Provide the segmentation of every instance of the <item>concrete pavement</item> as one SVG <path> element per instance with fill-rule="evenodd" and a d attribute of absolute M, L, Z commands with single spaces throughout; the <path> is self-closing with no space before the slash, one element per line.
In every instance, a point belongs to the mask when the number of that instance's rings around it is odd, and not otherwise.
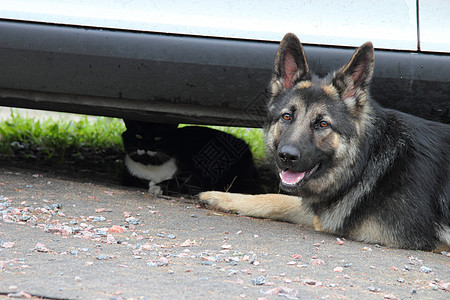
<path fill-rule="evenodd" d="M 83 178 L 83 174 L 61 175 L 57 173 L 2 166 L 0 161 L 0 293 L 0 297 L 25 296 L 37 296 L 49 299 L 313 299 L 319 298 L 368 299 L 448 299 L 450 288 L 450 256 L 425 252 L 395 249 L 345 240 L 338 242 L 337 237 L 325 234 L 297 225 L 214 212 L 197 206 L 195 201 L 181 198 L 155 198 L 142 191 L 105 182 L 98 178 Z"/>

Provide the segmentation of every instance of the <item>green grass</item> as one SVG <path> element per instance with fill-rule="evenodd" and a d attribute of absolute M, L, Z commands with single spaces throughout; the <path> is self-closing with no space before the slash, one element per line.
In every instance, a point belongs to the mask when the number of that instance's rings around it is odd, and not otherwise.
<path fill-rule="evenodd" d="M 264 134 L 262 129 L 252 128 L 232 127 L 214 126 L 210 127 L 235 135 L 237 137 L 242 139 L 248 143 L 249 145 L 255 160 L 261 160 L 265 159 L 265 154 Z"/>
<path fill-rule="evenodd" d="M 123 122 L 119 119 L 100 117 L 95 118 L 94 121 L 86 116 L 82 117 L 77 121 L 69 119 L 53 119 L 37 120 L 33 118 L 27 118 L 15 113 L 11 110 L 11 117 L 0 123 L 0 152 L 3 154 L 11 154 L 15 147 L 38 148 L 43 151 L 47 151 L 49 158 L 56 154 L 63 158 L 66 151 L 77 151 L 77 149 L 86 148 L 96 150 L 108 148 L 123 149 L 120 133 L 125 129 Z"/>
<path fill-rule="evenodd" d="M 97 150 L 106 149 L 123 150 L 121 134 L 126 128 L 121 119 L 102 117 L 92 117 L 82 116 L 79 120 L 65 119 L 64 118 L 39 120 L 34 118 L 29 118 L 16 113 L 11 109 L 10 117 L 0 123 L 0 153 L 4 156 L 11 155 L 17 147 L 23 147 L 31 149 L 39 149 L 47 153 L 49 159 L 54 156 L 58 156 L 60 160 L 64 160 L 65 154 L 69 152 L 76 153 L 81 149 L 88 149 Z M 244 140 L 249 144 L 256 161 L 265 158 L 265 150 L 263 134 L 261 129 L 254 129 L 230 127 L 224 127 L 212 126 L 212 127 L 232 134 Z"/>

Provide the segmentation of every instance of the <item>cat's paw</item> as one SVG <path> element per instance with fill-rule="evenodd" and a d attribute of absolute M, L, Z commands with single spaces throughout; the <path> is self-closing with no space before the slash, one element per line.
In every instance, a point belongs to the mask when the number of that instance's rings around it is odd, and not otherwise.
<path fill-rule="evenodd" d="M 149 182 L 149 187 L 148 192 L 153 195 L 158 196 L 163 194 L 161 187 L 157 185 L 152 181 Z"/>

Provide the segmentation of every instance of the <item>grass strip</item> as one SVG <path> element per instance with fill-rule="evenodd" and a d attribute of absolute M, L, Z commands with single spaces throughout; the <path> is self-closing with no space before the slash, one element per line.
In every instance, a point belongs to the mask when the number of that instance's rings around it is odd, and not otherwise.
<path fill-rule="evenodd" d="M 10 117 L 0 123 L 0 153 L 4 157 L 12 154 L 19 149 L 36 149 L 46 153 L 48 160 L 57 156 L 60 160 L 64 160 L 67 153 L 76 153 L 83 149 L 101 150 L 102 149 L 112 149 L 116 151 L 123 151 L 123 146 L 121 137 L 121 133 L 126 129 L 122 119 L 103 117 L 94 117 L 82 116 L 76 119 L 66 118 L 49 118 L 43 119 L 29 118 L 18 113 L 11 109 Z M 259 160 L 264 159 L 265 155 L 264 137 L 262 129 L 214 126 L 210 127 L 230 133 L 242 139 L 248 143 L 254 156 L 255 160 Z"/>

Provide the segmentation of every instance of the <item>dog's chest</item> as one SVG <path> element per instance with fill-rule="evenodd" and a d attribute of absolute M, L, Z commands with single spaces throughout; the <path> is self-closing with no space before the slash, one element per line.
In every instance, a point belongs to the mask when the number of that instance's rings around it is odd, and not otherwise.
<path fill-rule="evenodd" d="M 344 197 L 344 198 L 330 206 L 324 207 L 318 210 L 313 208 L 313 211 L 315 211 L 314 225 L 316 230 L 328 232 L 338 234 L 345 232 L 347 228 L 344 228 L 345 220 L 352 214 L 354 205 L 351 200 L 348 200 L 348 197 Z"/>

